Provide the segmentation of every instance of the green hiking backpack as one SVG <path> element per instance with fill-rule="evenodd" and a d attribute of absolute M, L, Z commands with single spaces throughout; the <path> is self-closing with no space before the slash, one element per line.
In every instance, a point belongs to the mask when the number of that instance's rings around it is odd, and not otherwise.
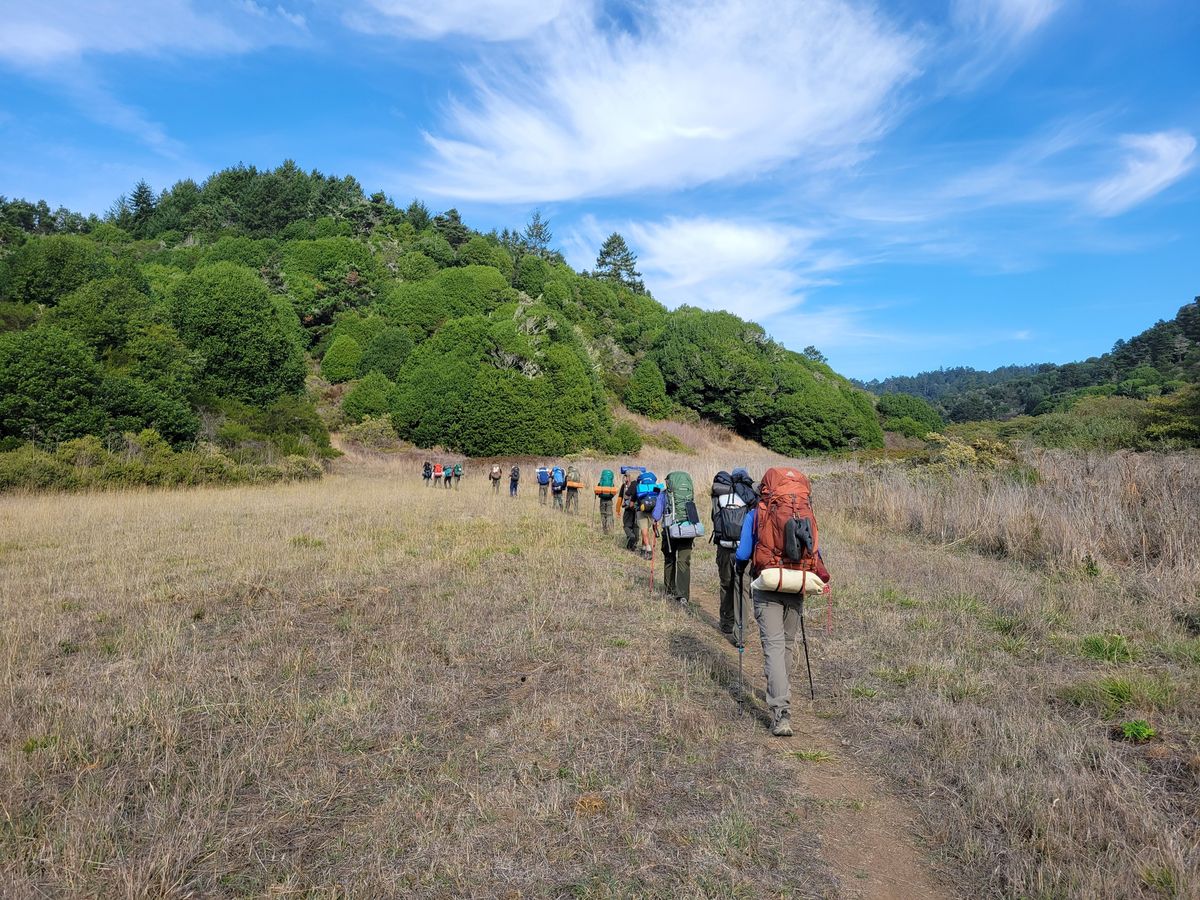
<path fill-rule="evenodd" d="M 602 471 L 599 482 L 599 486 L 604 487 L 611 487 L 615 486 L 614 474 L 612 470 L 606 469 Z"/>
<path fill-rule="evenodd" d="M 704 535 L 704 527 L 700 520 L 694 497 L 694 486 L 687 472 L 677 471 L 667 474 L 665 481 L 668 501 L 664 513 L 664 522 L 669 538 L 677 540 L 690 540 Z"/>

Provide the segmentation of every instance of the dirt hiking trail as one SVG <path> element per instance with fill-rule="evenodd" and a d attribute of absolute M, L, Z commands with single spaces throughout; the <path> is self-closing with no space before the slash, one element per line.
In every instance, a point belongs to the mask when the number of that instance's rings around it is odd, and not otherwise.
<path fill-rule="evenodd" d="M 709 589 L 696 589 L 697 581 L 709 582 L 703 560 L 693 560 L 693 595 L 686 613 L 666 599 L 661 590 L 660 556 L 656 552 L 654 601 L 679 610 L 679 615 L 690 615 L 712 629 L 703 651 L 721 680 L 746 713 L 746 727 L 758 731 L 758 741 L 768 753 L 782 758 L 793 773 L 796 786 L 820 811 L 818 836 L 826 862 L 837 877 L 841 896 L 866 900 L 913 900 L 917 898 L 951 898 L 957 896 L 932 870 L 913 831 L 913 815 L 903 800 L 892 794 L 881 780 L 851 760 L 854 748 L 837 735 L 817 713 L 821 695 L 819 683 L 816 703 L 809 699 L 802 650 L 798 649 L 792 676 L 791 716 L 795 735 L 790 739 L 771 736 L 764 696 L 763 658 L 754 620 L 747 621 L 742 675 L 744 687 L 738 691 L 738 651 L 719 631 L 719 598 Z M 642 585 L 646 584 L 644 564 L 630 566 Z M 819 761 L 799 759 L 794 753 L 828 754 Z M 806 620 L 811 630 L 817 618 L 810 615 Z"/>

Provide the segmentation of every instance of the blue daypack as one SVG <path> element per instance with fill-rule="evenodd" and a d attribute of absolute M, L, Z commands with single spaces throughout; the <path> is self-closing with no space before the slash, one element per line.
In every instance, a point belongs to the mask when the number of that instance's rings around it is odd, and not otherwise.
<path fill-rule="evenodd" d="M 555 466 L 551 472 L 551 482 L 553 491 L 557 493 L 563 491 L 566 485 L 566 475 L 564 470 L 560 466 Z"/>

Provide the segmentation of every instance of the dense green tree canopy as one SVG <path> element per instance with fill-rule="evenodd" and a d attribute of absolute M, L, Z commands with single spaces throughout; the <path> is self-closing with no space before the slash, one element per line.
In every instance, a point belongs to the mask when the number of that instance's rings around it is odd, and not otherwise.
<path fill-rule="evenodd" d="M 299 329 L 294 315 L 281 299 L 271 297 L 261 279 L 252 271 L 228 262 L 197 267 L 177 284 L 171 295 L 171 318 L 184 342 L 199 353 L 204 362 L 199 374 L 203 392 L 215 396 L 228 396 L 250 403 L 265 403 L 302 388 L 305 366 Z"/>

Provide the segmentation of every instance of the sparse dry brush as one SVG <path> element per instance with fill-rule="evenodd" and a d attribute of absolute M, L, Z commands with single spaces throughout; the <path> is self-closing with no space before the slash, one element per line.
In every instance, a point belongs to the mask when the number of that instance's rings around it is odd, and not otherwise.
<path fill-rule="evenodd" d="M 1044 454 L 1033 460 L 1037 478 L 965 471 L 934 476 L 896 466 L 849 467 L 816 483 L 830 568 L 837 574 L 840 625 L 822 646 L 820 671 L 837 695 L 832 709 L 842 730 L 919 799 L 931 847 L 957 861 L 967 883 L 990 895 L 1031 897 L 1190 897 L 1200 895 L 1200 545 L 1195 534 L 1200 521 L 1200 460 L 1188 456 Z"/>

